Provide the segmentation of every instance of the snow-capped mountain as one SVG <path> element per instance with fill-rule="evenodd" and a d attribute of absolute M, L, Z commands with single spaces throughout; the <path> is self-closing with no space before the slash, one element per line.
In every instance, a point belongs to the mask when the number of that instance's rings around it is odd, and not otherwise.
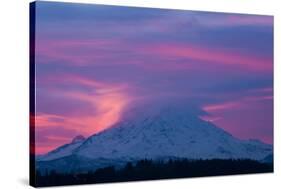
<path fill-rule="evenodd" d="M 173 107 L 169 106 L 158 109 L 153 109 L 145 110 L 145 108 L 128 111 L 124 119 L 112 127 L 97 134 L 91 136 L 84 140 L 62 146 L 40 158 L 37 165 L 41 168 L 50 168 L 59 167 L 66 162 L 76 161 L 79 170 L 112 165 L 121 165 L 125 162 L 138 160 L 146 158 L 151 159 L 180 158 L 199 159 L 211 159 L 215 158 L 230 159 L 237 159 L 244 158 L 257 160 L 261 160 L 272 153 L 272 146 L 261 142 L 257 140 L 240 140 L 210 122 L 205 121 L 199 118 L 197 113 L 187 110 L 183 107 Z M 73 170 L 75 169 L 75 164 Z"/>
<path fill-rule="evenodd" d="M 71 143 L 63 145 L 59 147 L 54 150 L 51 151 L 44 155 L 37 158 L 38 161 L 48 161 L 64 157 L 71 155 L 72 155 L 73 151 L 74 150 L 80 146 L 85 140 L 85 139 L 86 138 L 81 135 L 77 135 L 79 136 L 74 137 Z"/>
<path fill-rule="evenodd" d="M 85 136 L 79 135 L 75 137 L 74 137 L 71 143 L 73 144 L 76 143 L 82 142 L 87 138 L 83 137 Z"/>

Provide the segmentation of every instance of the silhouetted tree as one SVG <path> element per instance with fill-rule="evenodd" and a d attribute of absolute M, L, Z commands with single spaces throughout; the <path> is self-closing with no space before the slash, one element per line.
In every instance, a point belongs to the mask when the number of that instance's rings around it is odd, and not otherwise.
<path fill-rule="evenodd" d="M 244 159 L 238 160 L 224 160 L 220 159 L 206 160 L 191 160 L 185 159 L 162 161 L 155 161 L 146 159 L 135 162 L 128 162 L 122 169 L 117 169 L 113 166 L 106 167 L 98 169 L 95 171 L 90 171 L 86 173 L 59 173 L 53 170 L 47 171 L 43 174 L 37 170 L 36 175 L 36 186 L 47 186 L 64 185 L 83 184 L 94 183 L 115 182 L 143 180 L 157 179 L 178 178 L 206 176 L 225 175 L 242 174 L 257 173 L 273 172 L 273 164 L 261 163 L 257 161 Z"/>

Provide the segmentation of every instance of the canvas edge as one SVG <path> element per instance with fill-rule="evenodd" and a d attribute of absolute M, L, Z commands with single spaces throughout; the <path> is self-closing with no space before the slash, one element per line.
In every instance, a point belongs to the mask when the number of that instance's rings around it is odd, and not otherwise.
<path fill-rule="evenodd" d="M 34 114 L 35 116 L 35 22 L 36 6 L 36 2 L 31 2 L 29 5 L 29 184 L 34 187 L 36 187 L 36 177 L 35 172 L 36 174 L 35 161 L 35 132 L 34 128 L 35 124 L 35 119 Z"/>

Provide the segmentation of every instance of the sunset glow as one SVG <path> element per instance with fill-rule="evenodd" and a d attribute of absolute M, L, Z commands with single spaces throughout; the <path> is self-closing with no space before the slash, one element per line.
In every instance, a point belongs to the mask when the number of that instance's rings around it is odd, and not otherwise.
<path fill-rule="evenodd" d="M 213 123 L 241 139 L 257 138 L 272 145 L 273 138 L 273 18 L 269 16 L 211 13 L 191 11 L 121 7 L 97 5 L 90 7 L 84 5 L 60 4 L 51 8 L 51 3 L 43 2 L 37 3 L 35 59 L 36 57 L 36 107 L 35 118 L 36 154 L 43 154 L 61 145 L 68 143 L 77 135 L 90 136 L 111 127 L 126 116 L 125 112 L 129 107 L 133 107 L 146 102 L 152 102 L 160 99 L 164 101 L 181 101 L 186 104 L 191 104 L 206 113 L 197 117 Z M 150 108 L 158 104 L 149 103 Z"/>

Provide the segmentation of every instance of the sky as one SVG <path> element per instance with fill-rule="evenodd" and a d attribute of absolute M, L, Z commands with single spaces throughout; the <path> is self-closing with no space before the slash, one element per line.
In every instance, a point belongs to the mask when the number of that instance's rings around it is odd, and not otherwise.
<path fill-rule="evenodd" d="M 35 116 L 36 154 L 43 154 L 63 144 L 70 142 L 73 137 L 81 134 L 87 137 L 110 127 L 123 119 L 125 110 L 148 101 L 152 107 L 157 99 L 172 102 L 180 101 L 202 110 L 205 114 L 197 114 L 200 118 L 211 122 L 240 139 L 258 139 L 269 144 L 273 144 L 273 17 L 269 16 L 218 13 L 178 10 L 141 8 L 49 2 L 36 2 L 36 33 L 35 40 L 36 82 L 36 112 Z"/>

